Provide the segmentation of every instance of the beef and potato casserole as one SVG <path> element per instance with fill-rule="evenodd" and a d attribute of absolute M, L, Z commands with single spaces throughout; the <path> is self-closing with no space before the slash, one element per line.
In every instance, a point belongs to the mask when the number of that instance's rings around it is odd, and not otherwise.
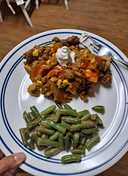
<path fill-rule="evenodd" d="M 97 56 L 90 52 L 89 48 L 84 48 L 80 47 L 80 40 L 77 36 L 73 36 L 65 39 L 60 39 L 56 37 L 53 40 L 49 45 L 36 46 L 24 54 L 25 59 L 24 66 L 25 69 L 29 75 L 32 83 L 28 88 L 28 92 L 33 96 L 39 96 L 42 94 L 58 103 L 65 103 L 71 101 L 73 97 L 80 97 L 83 101 L 87 101 L 89 96 L 95 96 L 98 86 L 102 85 L 105 87 L 110 87 L 112 82 L 112 76 L 110 68 L 111 62 L 111 58 L 106 56 Z M 69 62 L 66 66 L 60 65 L 56 58 L 56 54 L 57 50 L 66 45 L 69 49 L 75 53 L 75 62 Z"/>

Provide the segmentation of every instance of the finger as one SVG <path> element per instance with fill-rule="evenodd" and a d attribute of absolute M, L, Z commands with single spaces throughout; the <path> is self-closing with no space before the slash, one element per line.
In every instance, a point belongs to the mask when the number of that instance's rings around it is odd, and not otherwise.
<path fill-rule="evenodd" d="M 0 174 L 5 172 L 11 169 L 13 169 L 20 165 L 26 158 L 24 154 L 22 153 L 16 153 L 18 154 L 14 154 L 7 157 L 5 157 L 1 160 L 0 161 Z"/>
<path fill-rule="evenodd" d="M 4 157 L 4 155 L 2 151 L 0 149 L 0 159 Z"/>
<path fill-rule="evenodd" d="M 11 169 L 10 172 L 12 175 L 13 176 L 16 174 L 17 168 L 15 169 Z"/>
<path fill-rule="evenodd" d="M 16 176 L 16 174 L 14 174 L 14 175 L 9 172 L 7 172 L 4 174 L 0 176 Z"/>
<path fill-rule="evenodd" d="M 4 176 L 15 176 L 16 174 L 16 170 L 18 169 L 12 169 L 7 172 L 6 173 Z"/>
<path fill-rule="evenodd" d="M 11 176 L 16 176 L 16 170 L 18 169 L 12 169 L 4 173 L 2 173 L 2 175 L 0 173 L 0 176 Z"/>
<path fill-rule="evenodd" d="M 16 176 L 16 169 L 12 169 L 7 172 L 1 175 L 4 176 Z"/>

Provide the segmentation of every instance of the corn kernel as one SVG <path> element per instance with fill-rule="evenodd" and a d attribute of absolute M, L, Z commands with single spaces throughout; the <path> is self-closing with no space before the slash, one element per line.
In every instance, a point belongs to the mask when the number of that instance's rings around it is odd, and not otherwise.
<path fill-rule="evenodd" d="M 59 88 L 61 88 L 62 80 L 60 78 L 57 82 L 58 89 Z"/>
<path fill-rule="evenodd" d="M 51 61 L 49 59 L 48 61 L 47 59 L 46 64 L 49 65 Z"/>
<path fill-rule="evenodd" d="M 25 70 L 29 73 L 31 72 L 31 67 L 28 65 L 24 65 Z"/>
<path fill-rule="evenodd" d="M 37 85 L 40 86 L 42 85 L 42 82 L 38 80 L 37 81 Z"/>
<path fill-rule="evenodd" d="M 82 49 L 81 48 L 80 53 L 82 53 L 86 50 Z"/>
<path fill-rule="evenodd" d="M 69 83 L 67 79 L 63 80 L 63 85 L 68 85 Z"/>
<path fill-rule="evenodd" d="M 39 50 L 38 49 L 34 49 L 33 53 L 31 54 L 35 57 L 39 56 Z"/>

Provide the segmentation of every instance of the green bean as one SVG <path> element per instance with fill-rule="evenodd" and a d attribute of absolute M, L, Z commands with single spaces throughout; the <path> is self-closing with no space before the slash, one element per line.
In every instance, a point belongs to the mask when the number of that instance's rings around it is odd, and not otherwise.
<path fill-rule="evenodd" d="M 28 114 L 31 120 L 32 121 L 36 119 L 32 114 L 31 112 L 28 112 Z"/>
<path fill-rule="evenodd" d="M 23 144 L 28 145 L 28 142 L 27 144 L 29 137 L 29 132 L 27 128 L 23 128 L 19 129 L 21 137 Z"/>
<path fill-rule="evenodd" d="M 50 129 L 39 127 L 38 127 L 37 131 L 41 133 L 42 135 L 42 133 L 48 135 L 52 135 L 55 131 Z"/>
<path fill-rule="evenodd" d="M 84 155 L 86 154 L 86 144 L 84 144 L 83 146 L 82 144 L 81 150 L 81 154 Z"/>
<path fill-rule="evenodd" d="M 57 117 L 55 113 L 51 113 L 53 114 L 49 114 L 46 120 L 55 122 L 55 124 L 58 120 Z"/>
<path fill-rule="evenodd" d="M 44 149 L 44 154 L 45 154 L 47 158 L 48 156 L 48 158 L 58 154 L 59 153 L 64 149 L 62 148 L 50 148 L 45 150 Z"/>
<path fill-rule="evenodd" d="M 65 127 L 60 124 L 57 124 L 52 121 L 50 121 L 49 120 L 48 125 L 54 129 L 55 129 L 60 132 L 64 134 L 66 133 L 66 128 L 63 128 Z"/>
<path fill-rule="evenodd" d="M 93 134 L 98 132 L 98 129 L 96 128 L 92 128 L 88 129 L 83 129 L 82 132 L 83 133 L 87 135 L 89 134 Z"/>
<path fill-rule="evenodd" d="M 82 150 L 83 145 L 80 144 L 77 148 L 81 150 Z"/>
<path fill-rule="evenodd" d="M 42 117 L 38 110 L 35 106 L 32 106 L 30 107 L 32 115 L 38 119 L 41 119 Z"/>
<path fill-rule="evenodd" d="M 88 114 L 90 114 L 90 112 L 89 111 L 85 109 L 85 110 L 78 112 L 78 115 L 80 118 Z"/>
<path fill-rule="evenodd" d="M 71 144 L 71 137 L 70 139 L 71 135 L 69 132 L 68 132 L 64 138 L 64 147 L 67 152 L 70 150 Z"/>
<path fill-rule="evenodd" d="M 97 126 L 97 125 L 94 121 L 88 120 L 87 121 L 83 121 L 82 124 L 82 125 L 81 129 L 88 128 L 92 128 Z"/>
<path fill-rule="evenodd" d="M 73 110 L 71 106 L 67 104 L 64 104 L 64 108 L 68 109 Z"/>
<path fill-rule="evenodd" d="M 81 149 L 73 149 L 71 150 L 72 154 L 80 154 L 81 156 L 82 153 Z"/>
<path fill-rule="evenodd" d="M 64 108 L 60 110 L 60 114 L 62 115 L 66 115 L 74 117 L 78 117 L 76 116 L 78 115 L 76 111 L 74 110 Z"/>
<path fill-rule="evenodd" d="M 30 130 L 39 125 L 40 123 L 40 119 L 37 119 L 33 120 L 33 121 L 28 123 L 27 126 L 29 130 L 30 128 Z"/>
<path fill-rule="evenodd" d="M 80 133 L 79 132 L 75 132 L 73 135 L 73 148 L 76 148 L 78 146 L 80 137 Z"/>
<path fill-rule="evenodd" d="M 86 148 L 86 143 L 87 137 L 85 136 L 82 137 L 84 138 L 81 137 L 83 135 L 81 133 L 81 136 L 80 135 L 81 138 L 80 139 L 79 143 L 81 144 L 78 146 L 78 150 L 79 148 L 81 150 L 81 154 L 84 155 L 85 155 L 86 151 L 85 152 Z"/>
<path fill-rule="evenodd" d="M 60 145 L 64 147 L 64 136 L 61 132 L 59 135 L 59 139 L 58 140 L 60 144 Z"/>
<path fill-rule="evenodd" d="M 69 115 L 61 115 L 61 120 L 63 120 L 63 118 L 68 118 L 77 119 L 78 121 L 78 118 L 76 117 L 74 118 L 73 116 Z M 79 120 L 80 120 L 80 119 L 79 118 Z"/>
<path fill-rule="evenodd" d="M 105 109 L 104 106 L 98 105 L 91 108 L 93 109 L 93 110 L 99 113 L 104 114 L 105 113 Z"/>
<path fill-rule="evenodd" d="M 90 120 L 86 120 L 88 121 L 84 121 L 80 124 L 76 124 L 71 126 L 70 129 L 73 133 L 73 130 L 75 132 L 76 131 L 80 131 L 82 129 L 87 128 L 91 128 L 96 127 L 96 123 Z"/>
<path fill-rule="evenodd" d="M 41 137 L 42 135 L 43 134 L 39 131 L 36 132 L 38 137 Z"/>
<path fill-rule="evenodd" d="M 27 112 L 25 110 L 23 113 L 23 117 L 26 123 L 28 123 L 32 120 L 31 119 Z"/>
<path fill-rule="evenodd" d="M 58 139 L 60 133 L 57 131 L 51 136 L 50 137 L 49 139 L 54 141 Z"/>
<path fill-rule="evenodd" d="M 89 139 L 87 139 L 86 144 L 87 149 L 90 150 L 91 150 L 91 148 L 99 142 L 100 142 L 100 137 L 97 135 Z"/>
<path fill-rule="evenodd" d="M 91 118 L 91 114 L 88 114 L 84 115 L 81 119 L 81 121 L 85 121 Z"/>
<path fill-rule="evenodd" d="M 97 118 L 96 121 L 97 125 L 101 128 L 105 128 L 104 127 L 103 123 L 101 119 L 97 114 Z"/>
<path fill-rule="evenodd" d="M 56 112 L 48 115 L 47 120 L 53 121 L 53 122 L 57 123 L 59 121 L 60 117 L 60 112 L 57 108 Z"/>
<path fill-rule="evenodd" d="M 35 149 L 35 145 L 33 140 L 30 138 L 27 143 L 27 146 L 31 149 Z"/>
<path fill-rule="evenodd" d="M 48 115 L 47 116 L 46 120 L 51 120 L 55 118 L 56 114 L 54 111 L 53 113 L 52 113 Z"/>
<path fill-rule="evenodd" d="M 56 122 L 58 122 L 60 118 L 61 114 L 60 115 L 60 110 L 58 109 L 57 108 L 55 116 Z"/>
<path fill-rule="evenodd" d="M 96 114 L 92 114 L 91 117 L 92 120 L 96 121 L 96 123 L 100 128 L 104 128 L 103 122 L 102 121 L 100 117 Z"/>
<path fill-rule="evenodd" d="M 43 127 L 47 128 L 52 129 L 48 124 L 46 120 L 40 122 L 40 125 L 43 129 Z"/>
<path fill-rule="evenodd" d="M 40 113 L 42 115 L 47 115 L 55 111 L 56 107 L 55 105 L 52 105 L 50 106 Z"/>
<path fill-rule="evenodd" d="M 82 124 L 74 124 L 76 125 L 71 125 L 70 130 L 72 132 L 80 131 L 83 126 Z"/>
<path fill-rule="evenodd" d="M 84 134 L 80 131 L 79 133 L 80 133 L 79 143 L 80 145 L 83 140 L 84 139 L 86 139 L 86 135 Z"/>
<path fill-rule="evenodd" d="M 48 139 L 48 135 L 44 134 L 41 135 L 42 140 L 43 138 Z"/>
<path fill-rule="evenodd" d="M 63 117 L 62 120 L 70 124 L 75 124 L 80 123 L 80 119 L 76 118 L 67 117 Z"/>
<path fill-rule="evenodd" d="M 96 121 L 98 116 L 97 114 L 91 114 L 91 120 Z"/>
<path fill-rule="evenodd" d="M 87 137 L 84 135 L 85 136 L 81 136 L 84 134 L 80 134 L 80 138 L 79 143 L 80 145 L 84 145 L 86 142 Z"/>
<path fill-rule="evenodd" d="M 38 136 L 36 132 L 34 132 L 31 134 L 31 138 L 36 144 Z"/>
<path fill-rule="evenodd" d="M 62 157 L 61 158 L 61 162 L 64 164 L 66 164 L 74 162 L 80 162 L 81 160 L 81 156 L 77 154 L 74 154 L 70 155 L 66 155 Z"/>
<path fill-rule="evenodd" d="M 43 145 L 39 145 L 38 142 L 39 141 L 43 139 L 40 137 L 38 139 L 37 137 L 36 146 L 39 151 L 45 150 L 44 149 L 47 147 Z"/>
<path fill-rule="evenodd" d="M 62 126 L 67 129 L 70 130 L 70 125 L 64 121 L 62 119 L 61 124 Z"/>
<path fill-rule="evenodd" d="M 58 147 L 62 147 L 60 143 L 55 141 L 49 140 L 51 139 L 38 138 L 37 142 L 38 146 L 45 146 Z"/>

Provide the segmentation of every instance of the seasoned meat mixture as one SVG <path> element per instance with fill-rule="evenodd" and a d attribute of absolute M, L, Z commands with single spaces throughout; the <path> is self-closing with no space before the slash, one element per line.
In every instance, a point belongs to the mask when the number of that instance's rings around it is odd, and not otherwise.
<path fill-rule="evenodd" d="M 33 96 L 39 96 L 42 94 L 58 103 L 63 103 L 71 101 L 73 97 L 80 97 L 83 101 L 87 101 L 89 96 L 95 96 L 98 86 L 102 85 L 105 87 L 110 87 L 112 82 L 112 76 L 110 68 L 111 58 L 106 56 L 102 57 L 94 55 L 86 48 L 81 48 L 79 45 L 80 42 L 78 36 L 73 36 L 65 39 L 60 39 L 56 37 L 53 40 L 51 44 L 43 46 L 36 46 L 24 54 L 25 59 L 24 66 L 25 69 L 30 76 L 32 83 L 28 88 L 28 92 Z M 57 62 L 56 55 L 57 49 L 64 46 L 68 46 L 70 50 L 75 52 L 75 62 L 67 64 L 67 66 L 62 66 Z"/>

